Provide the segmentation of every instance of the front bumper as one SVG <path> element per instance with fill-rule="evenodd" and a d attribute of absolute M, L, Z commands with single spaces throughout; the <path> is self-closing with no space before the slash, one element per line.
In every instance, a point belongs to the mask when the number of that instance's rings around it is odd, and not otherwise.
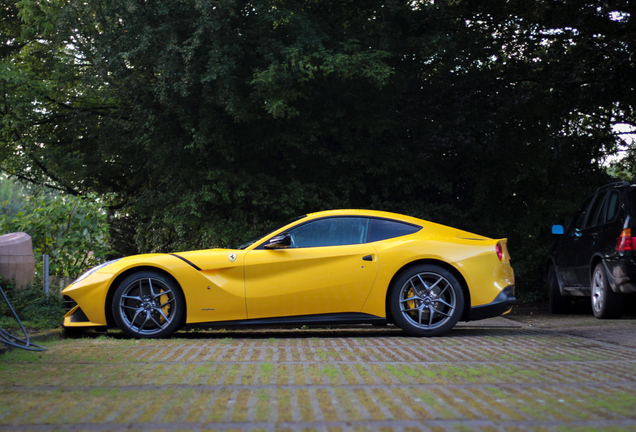
<path fill-rule="evenodd" d="M 63 326 L 67 328 L 74 327 L 104 327 L 104 325 L 99 323 L 94 323 L 90 321 L 86 315 L 78 305 L 75 305 L 70 311 L 66 313 L 63 319 Z"/>
<path fill-rule="evenodd" d="M 503 289 L 496 297 L 493 302 L 483 305 L 471 307 L 468 319 L 467 321 L 472 321 L 501 316 L 510 310 L 512 306 L 516 303 L 516 299 L 514 295 L 514 286 L 510 285 Z"/>

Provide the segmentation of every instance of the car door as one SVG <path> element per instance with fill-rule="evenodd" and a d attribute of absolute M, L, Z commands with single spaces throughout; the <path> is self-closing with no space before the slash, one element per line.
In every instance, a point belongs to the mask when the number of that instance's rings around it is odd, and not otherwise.
<path fill-rule="evenodd" d="M 605 220 L 601 236 L 598 242 L 598 251 L 605 259 L 616 254 L 617 241 L 624 227 L 623 224 L 624 219 L 620 217 L 620 214 L 622 205 L 621 194 L 619 190 L 611 190 L 608 194 L 606 199 Z"/>
<path fill-rule="evenodd" d="M 590 264 L 593 256 L 599 249 L 598 243 L 601 237 L 604 222 L 607 191 L 600 191 L 596 195 L 589 208 L 578 242 L 578 252 L 576 260 L 576 266 L 574 274 L 574 282 L 577 287 L 590 287 Z"/>
<path fill-rule="evenodd" d="M 601 232 L 596 242 L 594 254 L 601 257 L 606 263 L 611 262 L 619 255 L 617 243 L 625 226 L 624 225 L 625 217 L 623 213 L 625 210 L 622 201 L 621 190 L 613 189 L 607 193 L 604 214 L 604 220 Z M 625 277 L 619 273 L 613 274 L 614 266 L 609 266 L 608 271 L 612 272 L 612 276 L 620 278 Z M 594 268 L 588 263 L 589 274 L 593 272 Z M 592 280 L 588 278 L 590 285 Z"/>
<path fill-rule="evenodd" d="M 558 273 L 562 282 L 565 287 L 572 287 L 577 286 L 576 267 L 579 247 L 582 234 L 582 230 L 591 201 L 594 196 L 589 196 L 583 203 L 579 209 L 575 214 L 566 231 L 559 241 L 554 254 Z"/>
<path fill-rule="evenodd" d="M 369 219 L 361 217 L 330 217 L 312 221 L 293 228 L 289 233 L 292 239 L 291 247 L 283 249 L 266 249 L 259 247 L 247 253 L 244 262 L 247 311 L 249 319 L 331 313 L 360 312 L 375 281 L 379 263 L 376 249 L 367 242 Z"/>

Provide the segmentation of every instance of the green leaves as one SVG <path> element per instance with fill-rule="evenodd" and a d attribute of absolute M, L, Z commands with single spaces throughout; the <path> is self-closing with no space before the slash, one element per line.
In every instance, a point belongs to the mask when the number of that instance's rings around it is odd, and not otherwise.
<path fill-rule="evenodd" d="M 256 71 L 253 79 L 250 83 L 264 100 L 264 109 L 275 118 L 285 117 L 289 118 L 299 116 L 301 112 L 292 106 L 293 102 L 299 98 L 309 99 L 316 95 L 302 85 L 310 81 L 319 80 L 325 81 L 334 78 L 343 82 L 364 78 L 372 85 L 381 88 L 388 80 L 393 73 L 392 68 L 385 61 L 392 55 L 387 52 L 372 49 L 362 50 L 358 40 L 352 39 L 345 42 L 341 42 L 338 51 L 323 49 L 304 54 L 296 47 L 286 48 L 283 52 L 283 60 L 281 64 L 273 64 L 263 71 Z"/>
<path fill-rule="evenodd" d="M 0 162 L 3 170 L 30 182 L 46 184 L 78 196 L 108 197 L 118 251 L 163 251 L 222 246 L 236 242 L 269 224 L 302 213 L 330 208 L 361 207 L 403 212 L 492 236 L 507 236 L 515 265 L 533 288 L 540 284 L 543 254 L 551 242 L 549 224 L 563 221 L 585 194 L 606 181 L 602 156 L 617 149 L 617 138 L 610 126 L 619 121 L 634 124 L 633 7 L 623 0 L 612 5 L 574 2 L 506 2 L 461 0 L 452 2 L 251 0 L 174 2 L 142 2 L 135 0 L 38 2 L 23 0 L 9 3 L 0 22 L 0 117 Z M 42 249 L 63 242 L 78 251 L 86 233 L 96 236 L 95 219 L 87 214 L 80 222 L 72 218 L 73 240 L 42 232 Z M 33 229 L 39 229 L 33 212 Z"/>
<path fill-rule="evenodd" d="M 108 226 L 106 213 L 99 202 L 75 197 L 45 194 L 41 190 L 32 195 L 26 196 L 23 209 L 15 215 L 0 215 L 0 232 L 6 233 L 17 232 L 25 232 L 32 237 L 34 254 L 36 259 L 36 273 L 42 274 L 42 256 L 46 254 L 50 255 L 50 274 L 57 276 L 77 277 L 86 270 L 104 261 L 106 256 L 110 252 L 108 244 Z"/>

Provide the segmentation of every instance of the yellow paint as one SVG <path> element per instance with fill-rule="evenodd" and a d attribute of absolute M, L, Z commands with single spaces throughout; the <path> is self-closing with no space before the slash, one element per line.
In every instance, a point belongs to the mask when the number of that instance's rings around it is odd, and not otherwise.
<path fill-rule="evenodd" d="M 151 254 L 128 257 L 101 268 L 85 279 L 66 288 L 62 293 L 75 300 L 89 319 L 89 323 L 70 323 L 70 314 L 66 315 L 64 325 L 69 327 L 106 325 L 106 309 L 113 306 L 105 304 L 108 292 L 117 288 L 114 283 L 117 277 L 139 268 L 160 270 L 173 277 L 179 284 L 186 298 L 187 323 L 196 323 L 325 313 L 362 312 L 381 317 L 385 317 L 387 292 L 395 275 L 406 266 L 418 262 L 438 262 L 451 266 L 468 285 L 472 306 L 484 305 L 493 301 L 502 289 L 515 283 L 505 239 L 496 240 L 415 218 L 390 213 L 371 211 L 337 210 L 311 214 L 272 233 L 244 250 L 215 249 L 175 253 L 181 258 L 168 254 Z M 268 239 L 293 227 L 321 217 L 354 215 L 384 218 L 423 226 L 416 234 L 375 242 L 356 245 L 268 250 L 260 248 Z M 503 246 L 504 259 L 499 261 L 495 249 L 497 242 Z M 232 262 L 229 254 L 237 254 Z M 361 259 L 371 255 L 372 261 Z"/>
<path fill-rule="evenodd" d="M 377 253 L 372 244 L 306 248 L 294 248 L 278 250 L 253 250 L 247 253 L 245 259 L 245 281 L 248 318 L 259 318 L 277 316 L 290 316 L 329 313 L 350 312 L 360 312 L 374 282 L 378 267 Z M 373 256 L 374 261 L 364 261 L 363 256 Z"/>

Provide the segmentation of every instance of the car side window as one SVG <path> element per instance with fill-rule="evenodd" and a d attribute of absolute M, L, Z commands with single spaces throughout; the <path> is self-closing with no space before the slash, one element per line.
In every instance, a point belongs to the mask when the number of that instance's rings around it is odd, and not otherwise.
<path fill-rule="evenodd" d="M 372 242 L 379 241 L 402 236 L 412 234 L 420 230 L 422 227 L 392 220 L 380 219 L 371 219 L 369 225 L 368 242 Z"/>
<path fill-rule="evenodd" d="M 567 232 L 568 234 L 572 234 L 576 232 L 576 231 L 580 231 L 583 227 L 583 223 L 584 223 L 588 208 L 593 196 L 591 196 L 586 199 L 573 218 L 571 222 L 568 227 Z"/>
<path fill-rule="evenodd" d="M 604 209 L 605 199 L 608 193 L 598 193 L 596 198 L 590 209 L 589 214 L 587 221 L 585 225 L 586 228 L 593 227 L 602 224 L 604 221 Z"/>
<path fill-rule="evenodd" d="M 334 218 L 326 218 L 310 222 L 293 229 L 289 231 L 292 238 L 292 247 L 300 248 L 334 246 L 365 243 L 367 238 L 369 218 L 343 217 L 336 217 Z"/>
<path fill-rule="evenodd" d="M 612 191 L 609 196 L 608 201 L 607 207 L 606 222 L 612 222 L 616 217 L 619 211 L 620 207 L 620 195 L 618 191 Z"/>

